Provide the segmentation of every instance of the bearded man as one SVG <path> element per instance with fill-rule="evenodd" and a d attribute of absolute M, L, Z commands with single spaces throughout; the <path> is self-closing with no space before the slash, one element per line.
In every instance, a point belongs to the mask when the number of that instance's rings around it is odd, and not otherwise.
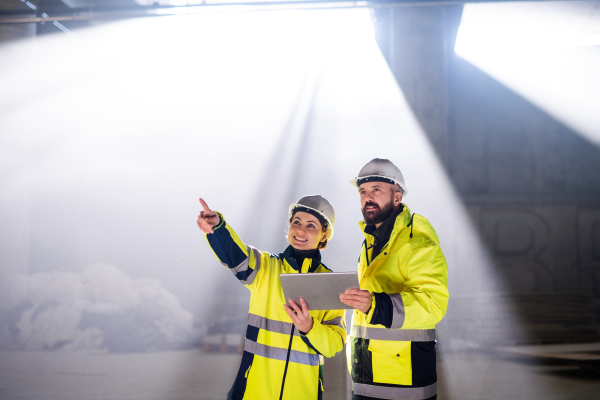
<path fill-rule="evenodd" d="M 339 297 L 342 302 L 354 308 L 352 328 L 346 345 L 348 365 L 352 380 L 353 400 L 384 399 L 437 399 L 437 389 L 435 325 L 445 316 L 449 296 L 447 285 L 447 263 L 439 245 L 439 238 L 427 219 L 411 212 L 402 201 L 407 192 L 403 177 L 399 169 L 389 160 L 376 158 L 365 165 L 351 183 L 358 188 L 364 220 L 359 223 L 365 237 L 359 258 L 358 275 L 361 289 L 351 289 Z"/>

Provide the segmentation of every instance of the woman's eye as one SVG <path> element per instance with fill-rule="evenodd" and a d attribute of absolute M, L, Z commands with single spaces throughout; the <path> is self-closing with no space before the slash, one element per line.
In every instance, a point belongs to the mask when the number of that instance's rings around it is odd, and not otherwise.
<path fill-rule="evenodd" d="M 293 221 L 293 224 L 298 225 L 300 224 L 299 221 Z"/>

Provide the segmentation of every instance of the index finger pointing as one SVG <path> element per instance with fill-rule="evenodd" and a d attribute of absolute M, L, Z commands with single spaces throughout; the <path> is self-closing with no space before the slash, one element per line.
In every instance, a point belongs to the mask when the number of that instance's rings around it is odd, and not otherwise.
<path fill-rule="evenodd" d="M 201 198 L 199 198 L 199 200 L 204 209 L 204 211 L 208 213 L 212 213 L 212 212 L 205 201 Z"/>

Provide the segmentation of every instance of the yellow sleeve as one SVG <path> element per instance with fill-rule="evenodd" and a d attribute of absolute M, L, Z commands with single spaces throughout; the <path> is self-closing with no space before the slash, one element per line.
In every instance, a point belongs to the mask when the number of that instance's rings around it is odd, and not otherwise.
<path fill-rule="evenodd" d="M 409 259 L 406 268 L 408 279 L 404 284 L 404 290 L 397 294 L 390 294 L 394 307 L 394 320 L 391 328 L 420 329 L 432 328 L 445 316 L 449 298 L 447 272 L 447 262 L 438 244 L 426 236 L 421 236 L 422 244 Z M 403 314 L 403 318 L 399 314 Z"/>
<path fill-rule="evenodd" d="M 313 348 L 326 357 L 332 357 L 342 351 L 346 338 L 345 310 L 329 310 L 325 312 L 321 321 L 313 319 L 313 327 L 305 336 L 310 342 Z"/>

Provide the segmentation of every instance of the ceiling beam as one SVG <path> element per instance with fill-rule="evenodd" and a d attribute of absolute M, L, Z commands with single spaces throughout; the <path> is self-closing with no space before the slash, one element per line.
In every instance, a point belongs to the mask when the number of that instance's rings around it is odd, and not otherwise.
<path fill-rule="evenodd" d="M 0 24 L 41 22 L 64 21 L 106 20 L 159 16 L 217 12 L 223 12 L 225 8 L 230 8 L 234 11 L 257 11 L 303 9 L 365 8 L 387 8 L 420 7 L 455 5 L 471 3 L 506 2 L 514 2 L 515 0 L 405 0 L 370 1 L 326 0 L 293 0 L 291 1 L 235 2 L 225 3 L 206 3 L 193 5 L 175 6 L 165 5 L 110 7 L 103 7 L 99 6 L 83 8 L 72 8 L 67 11 L 59 10 L 45 9 L 43 14 L 32 15 L 13 10 L 5 11 L 0 11 Z M 51 17 L 43 15 L 51 13 Z M 531 0 L 516 0 L 517 1 L 533 1 Z M 546 1 L 548 0 L 532 0 L 534 1 Z"/>

